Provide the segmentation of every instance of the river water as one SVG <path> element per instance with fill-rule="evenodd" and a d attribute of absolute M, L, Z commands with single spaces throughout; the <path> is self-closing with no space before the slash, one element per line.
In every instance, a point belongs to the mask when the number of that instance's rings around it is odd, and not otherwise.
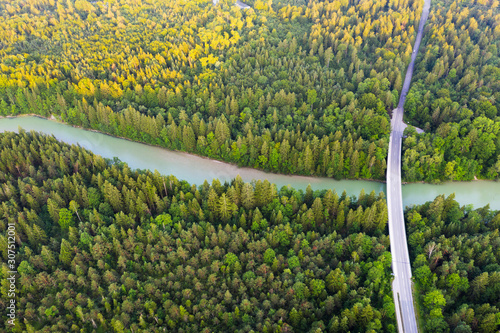
<path fill-rule="evenodd" d="M 172 151 L 73 127 L 54 121 L 31 116 L 29 117 L 5 118 L 0 119 L 0 132 L 9 131 L 17 132 L 19 127 L 28 131 L 33 130 L 52 135 L 59 140 L 71 144 L 77 144 L 95 153 L 108 158 L 118 157 L 121 161 L 125 162 L 132 168 L 157 170 L 162 174 L 168 175 L 172 174 L 178 178 L 199 185 L 203 183 L 205 179 L 210 182 L 217 177 L 222 182 L 231 180 L 239 174 L 243 180 L 248 182 L 258 179 L 266 179 L 280 187 L 289 185 L 295 188 L 305 190 L 309 183 L 314 190 L 325 189 L 333 189 L 340 194 L 345 190 L 348 195 L 358 195 L 363 188 L 367 194 L 373 190 L 377 193 L 385 190 L 385 184 L 373 181 L 347 180 L 338 181 L 327 178 L 279 175 L 248 168 L 242 168 L 229 164 L 185 153 Z M 425 184 L 415 184 L 403 185 L 402 192 L 404 205 L 420 204 L 432 200 L 438 195 L 455 193 L 457 201 L 462 205 L 472 204 L 476 209 L 489 203 L 491 208 L 500 210 L 500 182 L 481 181 L 456 182 L 439 185 Z"/>

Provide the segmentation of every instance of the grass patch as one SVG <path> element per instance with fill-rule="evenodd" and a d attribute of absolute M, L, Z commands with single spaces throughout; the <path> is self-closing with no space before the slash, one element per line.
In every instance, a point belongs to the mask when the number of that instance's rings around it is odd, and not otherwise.
<path fill-rule="evenodd" d="M 423 312 L 423 305 L 421 302 L 420 295 L 420 291 L 417 285 L 413 280 L 412 283 L 412 290 L 414 302 L 415 314 L 417 325 L 417 329 L 419 333 L 423 333 L 425 324 L 422 314 Z"/>

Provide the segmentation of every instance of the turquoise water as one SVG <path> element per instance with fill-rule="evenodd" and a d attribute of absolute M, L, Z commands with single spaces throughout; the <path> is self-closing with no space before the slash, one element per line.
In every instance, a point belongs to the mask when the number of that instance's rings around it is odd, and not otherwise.
<path fill-rule="evenodd" d="M 288 185 L 305 190 L 309 183 L 313 189 L 334 189 L 337 193 L 341 193 L 345 190 L 348 195 L 358 195 L 363 188 L 369 194 L 373 189 L 377 194 L 385 189 L 385 184 L 371 181 L 351 180 L 336 181 L 329 178 L 279 175 L 248 168 L 242 168 L 229 164 L 185 153 L 172 151 L 73 127 L 54 121 L 31 116 L 29 117 L 7 118 L 0 119 L 0 131 L 18 131 L 18 126 L 28 131 L 33 130 L 52 135 L 61 141 L 72 144 L 77 144 L 107 158 L 117 157 L 132 168 L 156 170 L 165 175 L 171 174 L 179 178 L 198 185 L 203 183 L 205 179 L 210 182 L 217 177 L 222 182 L 231 180 L 239 174 L 245 182 L 260 179 L 266 179 L 280 187 Z M 487 181 L 474 181 L 470 182 L 462 182 L 446 183 L 441 185 L 423 184 L 411 184 L 403 186 L 403 205 L 420 204 L 433 199 L 438 195 L 455 193 L 457 201 L 462 205 L 473 204 L 476 208 L 481 207 L 489 203 L 491 208 L 500 210 L 500 183 Z"/>

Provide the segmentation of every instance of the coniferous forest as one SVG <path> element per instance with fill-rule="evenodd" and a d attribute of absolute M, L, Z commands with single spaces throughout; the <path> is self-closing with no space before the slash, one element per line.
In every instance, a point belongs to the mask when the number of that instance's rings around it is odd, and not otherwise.
<path fill-rule="evenodd" d="M 206 183 L 197 187 L 175 178 L 145 171 L 132 171 L 123 163 L 104 159 L 80 147 L 60 143 L 52 137 L 24 132 L 18 133 L 0 133 L 0 214 L 5 222 L 15 222 L 19 261 L 18 317 L 23 319 L 14 331 L 43 332 L 63 332 L 84 331 L 109 332 L 172 330 L 178 332 L 249 331 L 274 332 L 341 332 L 395 331 L 395 318 L 391 287 L 391 259 L 386 231 L 387 210 L 384 195 L 360 193 L 358 198 L 332 192 L 298 191 L 285 187 L 279 190 L 267 181 L 252 184 L 236 179 L 230 184 Z M 0 237 L 1 258 L 6 259 L 6 223 L 2 223 Z M 0 276 L 4 293 L 6 286 L 7 266 L 3 264 Z M 1 297 L 0 308 L 4 311 L 6 304 Z M 6 322 L 2 321 L 0 330 L 6 329 Z"/>
<path fill-rule="evenodd" d="M 384 179 L 391 111 L 397 104 L 422 5 L 420 1 L 307 1 L 299 0 L 269 1 L 247 1 L 253 8 L 243 11 L 234 6 L 232 0 L 222 0 L 216 7 L 209 1 L 162 0 L 109 2 L 77 0 L 0 0 L 0 115 L 37 114 L 48 117 L 53 115 L 67 123 L 169 148 L 275 172 L 345 178 Z M 433 1 L 421 49 L 417 58 L 414 79 L 405 104 L 405 117 L 409 123 L 425 130 L 426 134 L 418 135 L 410 130 L 404 145 L 403 180 L 433 182 L 479 178 L 498 179 L 500 171 L 499 88 L 499 8 L 497 0 Z"/>
<path fill-rule="evenodd" d="M 403 176 L 408 181 L 471 180 L 475 177 L 499 180 L 500 169 L 500 79 L 500 10 L 498 1 L 467 1 L 433 0 L 425 35 L 416 63 L 414 77 L 405 105 L 405 116 L 411 124 L 425 130 L 427 134 L 419 135 L 410 131 L 404 143 L 404 156 L 402 162 Z"/>
<path fill-rule="evenodd" d="M 15 226 L 17 324 L 12 328 L 2 316 L 0 332 L 397 332 L 385 194 L 359 192 L 359 197 L 328 190 L 279 188 L 265 180 L 245 184 L 240 177 L 223 184 L 218 180 L 197 186 L 157 172 L 133 170 L 118 159 L 105 159 L 79 146 L 61 143 L 51 136 L 22 131 L 0 133 L 0 311 L 7 313 L 9 225 Z M 333 178 L 385 180 L 392 110 L 397 106 L 423 6 L 422 0 L 246 0 L 251 9 L 240 9 L 230 0 L 152 0 L 0 0 L 0 117 L 33 114 L 120 137 L 276 173 L 321 176 Z M 431 182 L 500 178 L 500 12 L 498 0 L 433 0 L 404 108 L 404 121 L 410 125 L 404 132 L 401 166 L 403 182 Z M 500 211 L 458 204 L 451 195 L 404 210 L 419 328 L 424 332 L 498 332 L 500 328 Z"/>
<path fill-rule="evenodd" d="M 241 12 L 228 0 L 213 6 L 211 1 L 160 0 L 142 1 L 125 0 L 118 2 L 71 0 L 0 0 L 0 44 L 0 114 L 5 115 L 32 113 L 47 116 L 54 115 L 67 123 L 165 147 L 277 172 L 345 178 L 384 179 L 390 125 L 389 111 L 397 104 L 421 9 L 421 1 L 403 0 L 388 3 L 372 0 L 360 2 L 344 1 L 282 1 L 272 6 L 270 1 L 249 1 L 253 8 Z"/>

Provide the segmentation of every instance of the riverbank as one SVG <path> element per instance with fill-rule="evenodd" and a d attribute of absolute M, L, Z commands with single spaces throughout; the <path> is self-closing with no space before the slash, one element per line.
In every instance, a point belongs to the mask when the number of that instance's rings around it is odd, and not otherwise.
<path fill-rule="evenodd" d="M 133 140 L 129 138 L 110 134 L 105 132 L 90 128 L 86 128 L 81 126 L 69 124 L 63 121 L 57 116 L 53 114 L 49 117 L 45 117 L 41 115 L 31 113 L 29 114 L 21 114 L 13 116 L 0 116 L 0 119 L 11 119 L 27 117 L 34 117 L 59 123 L 66 126 L 100 134 L 115 138 L 126 140 L 132 142 L 141 144 L 166 150 L 166 151 L 179 153 L 211 161 L 225 164 L 233 166 L 243 170 L 256 170 L 264 172 L 268 174 L 277 175 L 322 179 L 327 178 L 338 181 L 362 181 L 373 182 L 382 184 L 386 184 L 386 180 L 381 180 L 361 178 L 352 179 L 348 178 L 342 179 L 337 179 L 313 175 L 287 174 L 279 173 L 258 168 L 254 168 L 247 166 L 242 166 L 235 163 L 221 160 L 217 160 L 206 156 L 190 152 L 175 150 L 152 144 L 146 142 Z M 459 181 L 449 180 L 445 181 L 437 180 L 437 182 L 427 182 L 423 181 L 411 182 L 402 181 L 402 185 L 428 184 L 431 185 L 443 185 L 451 183 L 466 183 L 474 181 L 499 182 L 500 180 L 495 180 L 478 178 L 475 175 L 473 180 Z"/>
<path fill-rule="evenodd" d="M 170 152 L 175 152 L 216 162 L 231 165 L 241 169 L 258 170 L 269 174 L 278 175 L 300 177 L 307 177 L 321 179 L 330 177 L 325 177 L 314 175 L 288 174 L 280 173 L 258 168 L 254 168 L 247 166 L 241 166 L 235 163 L 222 160 L 218 160 L 202 155 L 196 154 L 196 153 L 174 150 L 160 146 L 141 141 L 136 141 L 126 137 L 118 136 L 101 131 L 76 125 L 68 124 L 53 114 L 49 117 L 45 117 L 37 114 L 21 114 L 14 116 L 0 116 L 0 119 L 13 119 L 23 117 L 36 117 L 42 119 L 56 122 L 67 126 L 101 134 L 114 138 L 122 139 L 131 142 L 143 144 L 152 147 L 163 149 Z M 329 178 L 338 181 L 365 181 L 385 184 L 386 180 L 382 180 L 359 178 L 347 178 L 339 179 Z"/>
<path fill-rule="evenodd" d="M 340 194 L 345 190 L 348 195 L 357 197 L 363 189 L 367 194 L 373 191 L 378 194 L 386 191 L 386 184 L 382 182 L 361 180 L 335 180 L 331 178 L 303 176 L 297 176 L 269 173 L 246 167 L 240 168 L 235 165 L 183 152 L 178 152 L 152 145 L 148 145 L 127 139 L 120 138 L 95 130 L 72 126 L 46 117 L 23 115 L 19 117 L 3 117 L 0 121 L 0 131 L 11 131 L 18 132 L 18 126 L 28 131 L 34 130 L 50 135 L 54 135 L 57 139 L 70 144 L 77 144 L 107 158 L 117 157 L 122 161 L 127 163 L 131 169 L 147 169 L 153 171 L 158 170 L 161 174 L 168 175 L 172 174 L 181 180 L 200 185 L 206 180 L 210 182 L 215 179 L 219 179 L 222 183 L 231 181 L 239 175 L 247 182 L 266 179 L 270 182 L 276 184 L 279 190 L 282 186 L 290 186 L 298 190 L 304 190 L 310 185 L 313 190 L 320 190 L 331 189 Z M 417 183 L 407 184 L 402 187 L 404 206 L 422 204 L 427 201 L 434 200 L 436 196 L 443 194 L 447 196 L 456 192 L 456 200 L 462 205 L 472 204 L 476 207 L 481 207 L 489 203 L 493 209 L 500 209 L 500 186 L 499 182 L 478 180 L 467 182 L 448 182 L 440 184 Z"/>
<path fill-rule="evenodd" d="M 62 122 L 49 120 L 50 117 L 37 117 L 23 116 L 0 119 L 0 131 L 17 131 L 19 126 L 27 131 L 32 130 L 55 136 L 59 140 L 71 144 L 77 144 L 107 158 L 118 157 L 121 161 L 125 162 L 133 169 L 143 169 L 156 170 L 165 175 L 170 174 L 201 186 L 206 179 L 210 182 L 214 179 L 219 179 L 222 183 L 226 181 L 231 182 L 236 176 L 240 175 L 244 181 L 262 180 L 266 179 L 275 184 L 278 188 L 289 185 L 297 189 L 305 190 L 310 183 L 312 190 L 335 189 L 339 194 L 346 190 L 349 195 L 358 195 L 363 188 L 367 194 L 373 191 L 377 193 L 385 191 L 385 184 L 380 182 L 357 180 L 335 180 L 331 178 L 313 177 L 301 175 L 286 175 L 266 172 L 246 167 L 241 168 L 233 164 L 222 162 L 188 153 L 174 151 L 156 146 L 144 144 L 127 139 L 118 138 L 114 136 L 94 130 L 88 130 L 80 127 L 70 126 Z"/>
<path fill-rule="evenodd" d="M 312 178 L 320 180 L 327 178 L 336 181 L 361 181 L 372 182 L 386 185 L 386 180 L 364 179 L 366 178 L 349 179 L 337 179 L 313 175 L 285 174 L 247 166 L 241 166 L 233 162 L 218 160 L 202 155 L 190 152 L 175 150 L 141 141 L 136 141 L 126 137 L 118 136 L 94 129 L 90 128 L 86 128 L 81 126 L 69 124 L 63 121 L 57 116 L 53 114 L 49 117 L 45 117 L 41 115 L 31 113 L 29 114 L 21 114 L 13 116 L 0 116 L 0 119 L 12 119 L 19 118 L 34 117 L 58 123 L 70 127 L 100 134 L 113 138 L 121 139 L 127 141 L 161 149 L 169 152 L 173 152 L 187 155 L 188 156 L 200 158 L 209 161 L 233 166 L 244 171 L 253 170 L 257 170 L 272 175 L 281 176 L 304 177 L 304 179 L 308 179 Z M 408 182 L 402 181 L 402 185 L 405 186 L 422 184 L 435 185 L 439 185 L 467 183 L 475 181 L 480 181 L 498 183 L 499 180 L 484 179 L 478 178 L 475 176 L 473 180 L 463 181 L 454 181 L 452 180 L 432 182 L 419 181 L 415 182 Z"/>
<path fill-rule="evenodd" d="M 231 165 L 243 170 L 256 170 L 264 172 L 268 174 L 288 176 L 303 177 L 321 179 L 327 178 L 338 181 L 362 181 L 373 182 L 382 184 L 386 184 L 386 180 L 381 180 L 361 178 L 351 179 L 347 178 L 343 179 L 337 179 L 313 175 L 287 174 L 279 173 L 262 169 L 239 165 L 233 162 L 218 160 L 202 155 L 196 154 L 196 153 L 174 150 L 160 146 L 141 141 L 136 141 L 126 137 L 118 136 L 94 129 L 90 128 L 86 128 L 81 126 L 69 124 L 63 121 L 57 116 L 52 113 L 50 117 L 46 117 L 36 114 L 20 114 L 15 116 L 0 116 L 0 119 L 12 119 L 26 117 L 34 117 L 59 123 L 63 125 L 108 136 L 112 138 L 116 138 L 126 140 L 130 142 L 138 143 L 152 147 L 163 149 L 167 151 L 180 153 L 210 161 Z M 443 181 L 439 180 L 433 183 L 423 182 L 425 181 L 409 182 L 402 181 L 402 185 L 426 184 L 435 185 L 444 185 L 450 183 L 465 183 L 473 181 L 480 181 L 497 182 L 500 180 L 482 179 L 478 179 L 476 175 L 473 180 L 463 181 Z"/>

